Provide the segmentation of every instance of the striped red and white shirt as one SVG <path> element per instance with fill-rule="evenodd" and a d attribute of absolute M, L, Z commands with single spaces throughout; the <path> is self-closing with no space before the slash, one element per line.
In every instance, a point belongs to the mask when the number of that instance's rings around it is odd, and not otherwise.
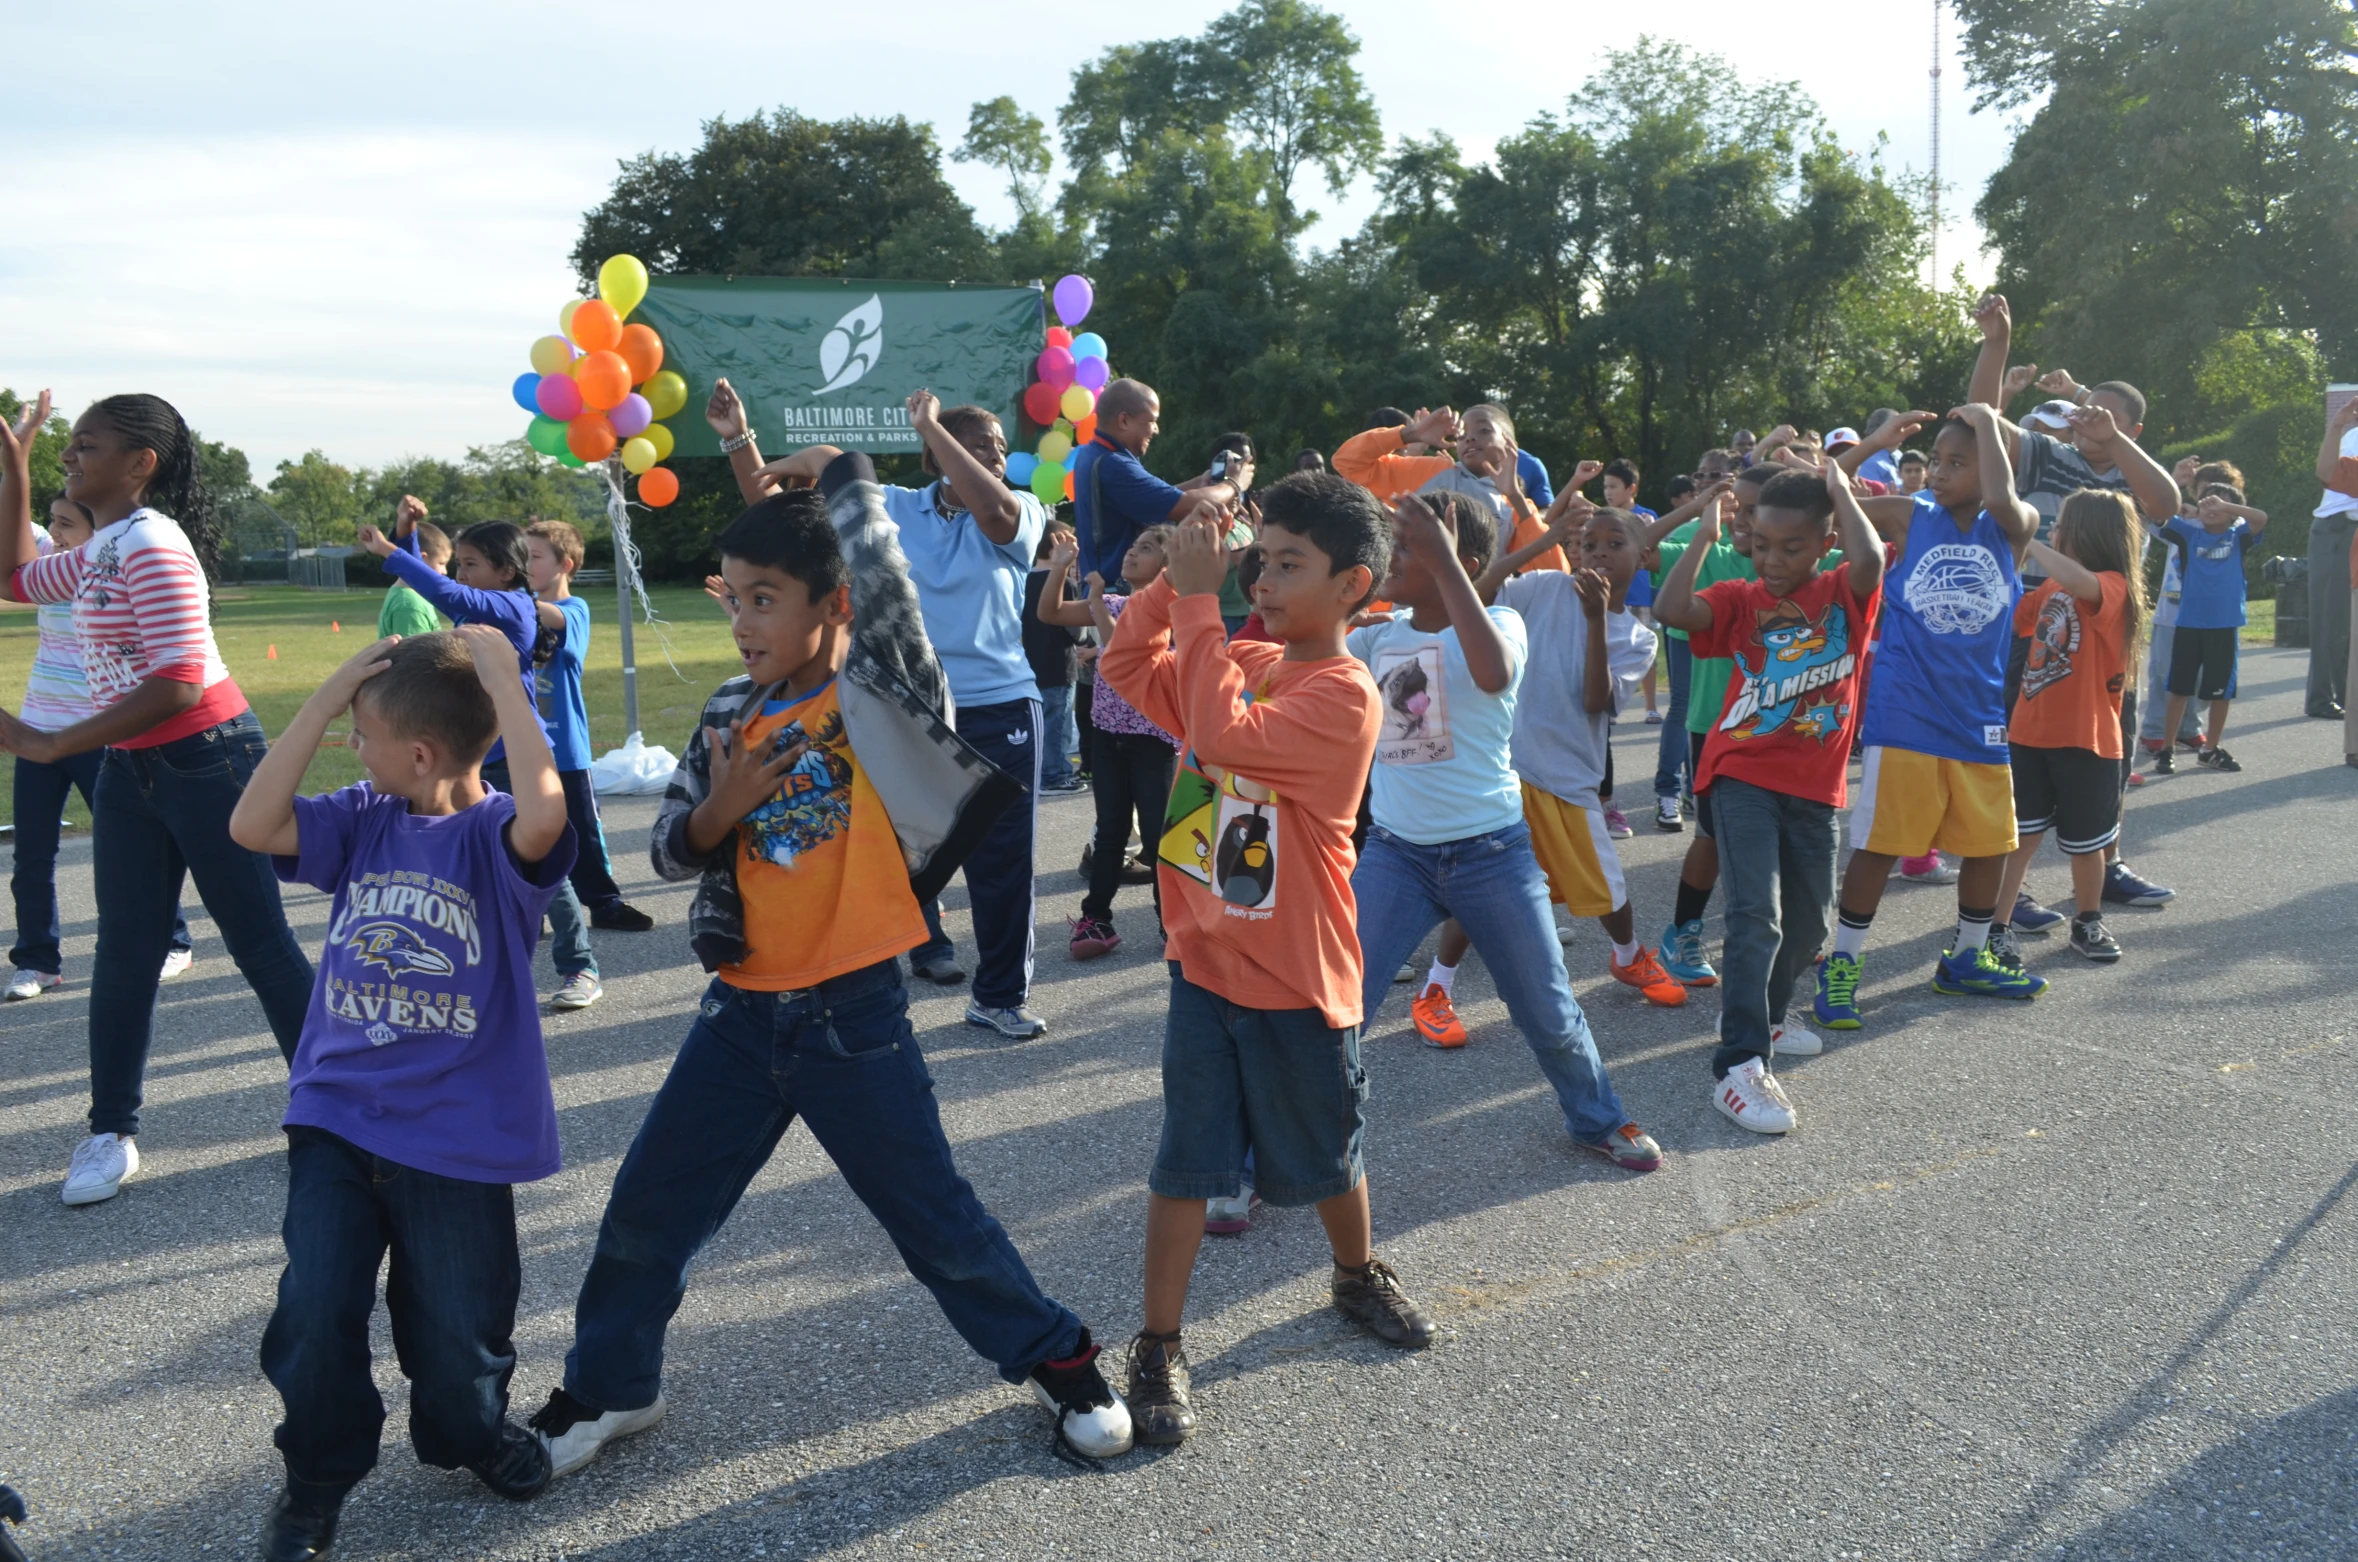
<path fill-rule="evenodd" d="M 202 567 L 178 523 L 146 507 L 102 529 L 78 550 L 49 553 L 18 568 L 12 590 L 19 601 L 70 604 L 92 703 L 103 710 L 121 701 L 150 676 L 198 684 L 204 692 L 194 707 L 148 731 L 112 745 L 125 748 L 148 748 L 202 731 L 243 713 L 248 704 L 220 657 L 209 621 L 209 599 Z"/>

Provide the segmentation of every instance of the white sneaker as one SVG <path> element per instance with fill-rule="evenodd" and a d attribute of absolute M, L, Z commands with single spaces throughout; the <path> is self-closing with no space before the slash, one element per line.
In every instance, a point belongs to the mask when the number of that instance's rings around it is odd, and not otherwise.
<path fill-rule="evenodd" d="M 1568 947 L 1574 943 L 1576 930 L 1560 906 L 1552 909 L 1555 917 L 1555 934 L 1560 945 Z"/>
<path fill-rule="evenodd" d="M 1037 1401 L 1056 1417 L 1060 1443 L 1090 1459 L 1110 1459 L 1129 1452 L 1135 1444 L 1134 1422 L 1125 1401 L 1104 1379 L 1095 1348 L 1084 1331 L 1085 1356 L 1077 1365 L 1058 1367 L 1045 1363 L 1034 1369 L 1027 1381 Z"/>
<path fill-rule="evenodd" d="M 1795 1111 L 1779 1084 L 1759 1058 L 1749 1058 L 1726 1074 L 1716 1085 L 1712 1103 L 1722 1115 L 1749 1131 L 1765 1134 L 1784 1134 L 1795 1125 Z"/>
<path fill-rule="evenodd" d="M 140 1164 L 135 1142 L 111 1132 L 87 1137 L 75 1149 L 61 1193 L 62 1202 L 70 1207 L 107 1201 L 117 1195 L 121 1184 L 136 1175 Z"/>
<path fill-rule="evenodd" d="M 567 1011 L 585 1009 L 600 999 L 603 994 L 602 984 L 595 973 L 585 971 L 576 974 L 567 980 L 549 1000 L 551 1010 Z"/>
<path fill-rule="evenodd" d="M 0 996 L 0 1001 L 14 1002 L 32 999 L 41 993 L 62 986 L 62 975 L 19 968 Z"/>
<path fill-rule="evenodd" d="M 572 1473 L 593 1459 L 606 1444 L 654 1427 L 666 1417 L 666 1402 L 659 1396 L 651 1405 L 634 1410 L 597 1412 L 573 1398 L 561 1388 L 552 1392 L 549 1403 L 526 1423 L 549 1453 L 551 1479 Z"/>
<path fill-rule="evenodd" d="M 1822 1053 L 1824 1045 L 1820 1037 L 1794 1021 L 1788 1020 L 1771 1027 L 1772 1053 L 1777 1056 L 1810 1057 Z"/>
<path fill-rule="evenodd" d="M 1235 1235 L 1250 1229 L 1252 1209 L 1258 1201 L 1258 1196 L 1249 1182 L 1241 1185 L 1239 1194 L 1232 1198 L 1212 1198 L 1207 1200 L 1205 1226 L 1206 1234 Z"/>
<path fill-rule="evenodd" d="M 167 981 L 186 972 L 193 963 L 193 951 L 176 949 L 169 951 L 161 967 L 159 981 Z"/>
<path fill-rule="evenodd" d="M 1416 982 L 1422 974 L 1422 970 L 1413 959 L 1402 964 L 1392 979 L 1395 984 Z"/>

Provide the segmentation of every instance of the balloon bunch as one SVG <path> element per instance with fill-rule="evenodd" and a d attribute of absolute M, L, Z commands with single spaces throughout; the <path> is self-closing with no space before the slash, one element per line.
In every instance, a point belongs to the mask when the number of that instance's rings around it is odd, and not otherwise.
<path fill-rule="evenodd" d="M 661 422 L 685 409 L 689 387 L 678 373 L 663 369 L 664 344 L 651 326 L 623 322 L 646 296 L 649 273 L 636 257 L 617 254 L 600 267 L 597 298 L 570 301 L 559 313 L 561 333 L 538 338 L 529 351 L 533 371 L 517 377 L 511 391 L 519 407 L 534 415 L 525 435 L 532 448 L 574 468 L 605 460 L 619 451 L 623 467 L 638 478 L 637 498 L 657 509 L 676 500 L 680 486 L 677 474 L 658 465 L 674 452 L 673 432 Z"/>
<path fill-rule="evenodd" d="M 1056 282 L 1051 295 L 1060 326 L 1048 328 L 1045 347 L 1036 360 L 1036 381 L 1023 393 L 1025 415 L 1045 430 L 1032 453 L 1019 452 L 1008 457 L 1007 474 L 1009 482 L 1027 487 L 1046 504 L 1074 497 L 1073 467 L 1078 448 L 1095 437 L 1097 396 L 1111 379 L 1105 340 L 1096 332 L 1073 333 L 1094 305 L 1093 286 L 1085 277 L 1070 273 Z"/>

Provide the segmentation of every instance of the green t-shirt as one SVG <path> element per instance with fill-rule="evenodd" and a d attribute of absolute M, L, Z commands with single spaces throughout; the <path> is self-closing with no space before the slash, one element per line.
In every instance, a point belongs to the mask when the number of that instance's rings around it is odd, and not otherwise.
<path fill-rule="evenodd" d="M 387 591 L 380 612 L 377 631 L 378 638 L 399 635 L 406 638 L 435 632 L 440 626 L 436 611 L 422 596 L 405 584 L 397 584 Z"/>
<path fill-rule="evenodd" d="M 1687 709 L 1687 727 L 1691 734 L 1706 734 L 1719 719 L 1734 664 L 1732 659 L 1696 657 L 1692 662 Z M 1699 564 L 1693 589 L 1698 592 L 1723 580 L 1752 580 L 1757 577 L 1749 556 L 1739 553 L 1723 535 Z M 1657 594 L 1684 552 L 1692 535 L 1690 523 L 1669 535 L 1659 547 L 1662 568 L 1655 573 Z M 1681 631 L 1664 626 L 1662 631 L 1683 640 L 1688 637 Z"/>
<path fill-rule="evenodd" d="M 1240 584 L 1236 567 L 1232 562 L 1219 591 L 1220 612 L 1224 618 L 1241 618 L 1251 615 L 1253 605 Z M 1251 545 L 1256 539 L 1251 523 L 1239 517 L 1232 525 L 1224 540 L 1225 547 L 1232 550 L 1240 550 Z"/>

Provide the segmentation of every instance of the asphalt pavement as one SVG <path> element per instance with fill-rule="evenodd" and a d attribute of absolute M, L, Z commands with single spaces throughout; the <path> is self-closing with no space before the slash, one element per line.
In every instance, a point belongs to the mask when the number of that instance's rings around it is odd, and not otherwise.
<path fill-rule="evenodd" d="M 415 1460 L 382 1310 L 374 1333 L 389 1419 L 381 1466 L 351 1498 L 337 1555 L 354 1559 L 847 1557 L 2346 1558 L 2358 1553 L 2358 1073 L 2351 930 L 2358 925 L 2358 773 L 2340 764 L 2338 725 L 2302 718 L 2300 652 L 2251 651 L 2229 741 L 2245 773 L 2182 772 L 2130 795 L 2129 859 L 2179 894 L 2169 908 L 2115 914 L 2124 960 L 2091 967 L 2053 938 L 2029 948 L 2052 990 L 2032 1006 L 1937 997 L 1927 979 L 1954 917 L 1951 891 L 1895 884 L 1866 957 L 1866 1028 L 1782 1069 L 1801 1116 L 1793 1135 L 1765 1141 L 1719 1119 L 1707 1102 L 1715 994 L 1663 1012 L 1607 979 L 1602 934 L 1583 925 L 1567 958 L 1619 1091 L 1669 1154 L 1662 1171 L 1634 1178 L 1575 1148 L 1476 956 L 1457 988 L 1474 1043 L 1448 1055 L 1415 1044 L 1401 987 L 1370 1027 L 1370 1175 L 1379 1249 L 1443 1324 L 1433 1351 L 1401 1356 L 1358 1335 L 1325 1304 L 1325 1247 L 1310 1211 L 1263 1209 L 1248 1235 L 1206 1242 L 1187 1330 L 1202 1429 L 1186 1447 L 1079 1471 L 1052 1457 L 1047 1416 L 968 1353 L 803 1132 L 794 1132 L 698 1264 L 668 1345 L 669 1420 L 521 1506 Z M 85 1033 L 94 926 L 87 838 L 61 864 L 69 986 L 0 1015 L 0 1475 L 26 1493 L 34 1558 L 248 1556 L 279 1480 L 276 1397 L 256 1365 L 281 1259 L 283 1068 L 251 996 L 191 897 L 198 963 L 163 991 L 138 1178 L 111 1204 L 67 1210 L 56 1191 L 87 1111 Z M 1123 891 L 1120 953 L 1076 966 L 1063 949 L 1091 807 L 1084 796 L 1043 807 L 1036 1042 L 1010 1045 L 961 1024 L 964 993 L 920 992 L 914 1014 L 962 1166 L 1043 1280 L 1116 1348 L 1137 1328 L 1144 1181 L 1158 1133 L 1163 978 L 1146 890 Z M 642 850 L 652 799 L 609 808 L 618 867 L 656 932 L 597 937 L 608 997 L 546 1026 L 567 1169 L 517 1193 L 524 1259 L 515 1413 L 529 1414 L 556 1384 L 605 1191 L 703 988 L 682 936 L 689 887 L 656 884 Z M 1640 835 L 1621 845 L 1646 938 L 1663 925 L 1686 836 L 1659 835 L 1634 805 Z M 1654 731 L 1625 720 L 1616 747 L 1625 803 L 1645 802 Z M 286 906 L 306 944 L 323 937 L 326 897 L 295 889 Z M 2050 855 L 2031 887 L 2068 903 L 2064 866 Z M 944 910 L 968 955 L 963 887 Z"/>

